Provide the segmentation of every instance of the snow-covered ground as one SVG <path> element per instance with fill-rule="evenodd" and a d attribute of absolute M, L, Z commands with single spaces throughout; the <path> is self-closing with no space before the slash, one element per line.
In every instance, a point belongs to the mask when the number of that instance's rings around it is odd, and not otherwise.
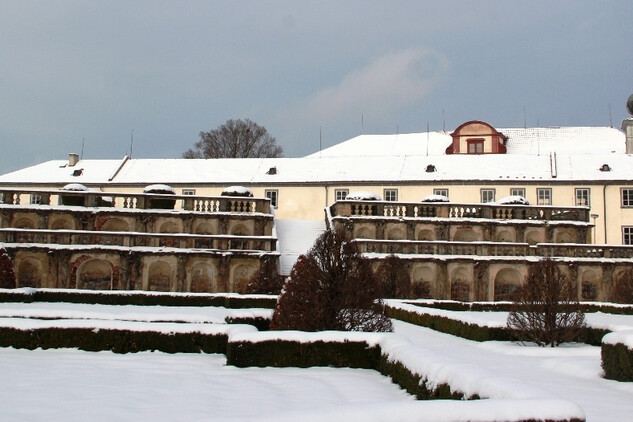
<path fill-rule="evenodd" d="M 31 351 L 0 347 L 0 421 L 72 421 L 141 420 L 156 421 L 189 420 L 345 420 L 462 421 L 474 414 L 487 421 L 505 414 L 515 418 L 527 408 L 562 408 L 573 402 L 582 408 L 588 421 L 629 421 L 633 412 L 633 384 L 606 380 L 601 377 L 600 348 L 583 345 L 568 345 L 554 349 L 523 346 L 505 342 L 473 342 L 402 322 L 395 321 L 395 334 L 387 334 L 381 345 L 397 354 L 398 345 L 403 345 L 421 365 L 433 364 L 421 360 L 438 356 L 435 372 L 457 381 L 474 391 L 497 389 L 508 385 L 507 393 L 500 391 L 493 407 L 487 400 L 422 402 L 416 401 L 388 379 L 371 370 L 323 368 L 238 368 L 227 366 L 223 355 L 143 353 L 121 355 L 108 352 L 85 352 L 69 349 Z M 14 317 L 94 319 L 105 325 L 110 321 L 189 321 L 192 327 L 202 322 L 220 324 L 226 315 L 233 312 L 252 312 L 264 315 L 268 310 L 229 310 L 222 308 L 202 308 L 88 305 L 54 303 L 1 303 L 0 322 L 27 326 L 27 322 Z M 600 314 L 600 324 L 625 327 L 628 322 L 620 316 Z M 489 323 L 495 323 L 502 317 L 496 313 L 473 313 Z M 552 402 L 532 401 L 534 394 L 544 394 Z M 443 363 L 452 361 L 463 365 L 458 367 Z M 468 373 L 482 376 L 468 378 Z M 453 318 L 463 313 L 452 312 Z"/>

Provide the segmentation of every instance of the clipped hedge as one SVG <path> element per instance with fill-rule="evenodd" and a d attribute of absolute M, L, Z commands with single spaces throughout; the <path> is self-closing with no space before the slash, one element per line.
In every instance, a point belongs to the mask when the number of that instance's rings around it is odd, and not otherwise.
<path fill-rule="evenodd" d="M 144 292 L 130 292 L 126 291 L 101 293 L 97 292 L 59 290 L 37 290 L 26 292 L 19 290 L 2 290 L 0 294 L 0 302 L 21 302 L 25 303 L 42 302 L 62 302 L 88 304 L 113 305 L 162 306 L 221 307 L 234 309 L 251 308 L 259 308 L 274 309 L 277 300 L 276 296 L 262 297 L 228 295 L 213 295 L 163 294 L 148 294 Z"/>
<path fill-rule="evenodd" d="M 509 302 L 466 302 L 444 301 L 434 301 L 432 302 L 404 302 L 408 304 L 421 307 L 433 308 L 451 311 L 477 311 L 508 312 L 516 309 L 516 304 Z M 579 309 L 585 313 L 591 313 L 598 312 L 614 314 L 633 315 L 633 305 L 617 305 L 605 303 L 580 302 Z"/>
<path fill-rule="evenodd" d="M 633 381 L 633 350 L 629 348 L 625 345 L 620 343 L 614 344 L 607 344 L 603 343 L 601 349 L 602 367 L 605 373 L 605 378 L 628 382 Z"/>
<path fill-rule="evenodd" d="M 248 367 L 252 366 L 261 367 L 295 367 L 328 366 L 373 369 L 377 368 L 381 350 L 376 346 L 371 348 L 367 343 L 354 341 L 334 342 L 317 341 L 306 343 L 296 341 L 280 340 L 272 340 L 270 341 L 253 342 L 243 341 L 229 343 L 227 349 L 227 364 L 239 367 Z"/>
<path fill-rule="evenodd" d="M 19 329 L 11 327 L 0 327 L 0 347 L 9 347 L 33 350 L 39 348 L 45 349 L 54 348 L 76 348 L 87 351 L 112 351 L 116 353 L 124 353 L 146 351 L 159 351 L 169 353 L 226 353 L 228 334 L 204 334 L 199 332 L 181 333 L 166 333 L 150 331 L 137 331 L 110 329 L 52 327 L 33 329 Z"/>
<path fill-rule="evenodd" d="M 228 324 L 240 324 L 251 325 L 255 327 L 259 331 L 269 331 L 270 327 L 271 318 L 259 317 L 249 317 L 243 316 L 237 317 L 233 316 L 227 316 L 224 321 Z"/>
<path fill-rule="evenodd" d="M 387 314 L 390 318 L 394 318 L 402 321 L 429 328 L 437 331 L 467 339 L 477 341 L 508 341 L 515 340 L 512 331 L 504 327 L 491 327 L 481 326 L 437 315 L 423 314 L 418 313 L 391 307 L 387 307 Z"/>

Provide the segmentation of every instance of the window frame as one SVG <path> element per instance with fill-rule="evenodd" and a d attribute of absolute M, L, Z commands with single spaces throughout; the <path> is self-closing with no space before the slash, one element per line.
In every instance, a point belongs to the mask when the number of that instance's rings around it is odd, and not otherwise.
<path fill-rule="evenodd" d="M 629 208 L 633 207 L 633 188 L 621 188 L 620 191 L 621 204 L 621 208 Z"/>
<path fill-rule="evenodd" d="M 434 188 L 433 190 L 433 194 L 436 195 L 447 196 L 445 197 L 449 198 L 449 189 L 447 188 Z"/>
<path fill-rule="evenodd" d="M 473 138 L 471 139 L 467 139 L 466 142 L 466 149 L 468 154 L 483 154 L 485 150 L 485 140 L 482 138 Z M 472 147 L 472 152 L 471 149 L 471 145 Z"/>
<path fill-rule="evenodd" d="M 264 193 L 266 198 L 270 199 L 271 205 L 274 208 L 278 208 L 279 194 L 279 190 L 277 189 L 266 189 Z"/>
<path fill-rule="evenodd" d="M 510 188 L 510 195 L 513 196 L 520 196 L 524 198 L 526 198 L 526 188 Z"/>
<path fill-rule="evenodd" d="M 42 203 L 42 194 L 36 193 L 31 193 L 30 196 L 30 204 L 33 205 L 41 205 Z"/>
<path fill-rule="evenodd" d="M 345 199 L 349 193 L 349 189 L 336 189 L 334 190 L 335 202 L 340 201 L 345 200 Z M 341 198 L 338 197 L 342 196 L 341 197 Z"/>
<path fill-rule="evenodd" d="M 552 189 L 550 188 L 537 188 L 536 190 L 537 204 L 539 206 L 551 206 L 553 203 L 553 198 Z M 542 194 L 548 194 L 546 195 L 540 195 Z"/>
<path fill-rule="evenodd" d="M 625 245 L 633 245 L 633 226 L 622 226 L 622 244 Z"/>
<path fill-rule="evenodd" d="M 383 192 L 383 200 L 389 202 L 397 202 L 398 200 L 398 189 L 395 189 L 391 188 L 389 189 L 384 189 Z M 392 195 L 394 199 L 389 199 Z"/>
<path fill-rule="evenodd" d="M 590 188 L 575 188 L 575 205 L 578 206 L 585 206 L 590 207 L 590 201 L 591 195 Z M 579 193 L 583 193 L 583 192 L 587 193 L 585 198 L 581 197 L 579 197 Z M 581 203 L 584 199 L 585 203 L 583 204 Z"/>
<path fill-rule="evenodd" d="M 196 190 L 194 189 L 182 189 L 181 191 L 181 195 L 185 196 L 186 195 L 192 195 L 190 196 L 196 195 Z M 185 202 L 184 198 L 181 202 L 181 207 L 184 208 L 185 206 Z"/>
<path fill-rule="evenodd" d="M 481 188 L 480 191 L 480 197 L 481 203 L 487 203 L 494 202 L 496 199 L 496 189 L 492 188 Z M 484 196 L 485 194 L 489 194 L 491 193 L 492 198 L 487 200 L 484 200 Z"/>

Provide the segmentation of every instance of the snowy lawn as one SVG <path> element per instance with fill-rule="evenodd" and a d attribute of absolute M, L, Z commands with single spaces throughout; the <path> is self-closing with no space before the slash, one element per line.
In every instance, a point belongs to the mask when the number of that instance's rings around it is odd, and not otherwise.
<path fill-rule="evenodd" d="M 629 421 L 633 412 L 633 385 L 603 379 L 600 364 L 600 348 L 584 345 L 568 345 L 555 349 L 522 346 L 505 342 L 474 342 L 395 320 L 395 333 L 380 341 L 384 351 L 403 360 L 408 366 L 430 372 L 438 382 L 446 380 L 464 390 L 488 392 L 496 400 L 418 402 L 377 372 L 371 370 L 320 368 L 237 368 L 225 366 L 225 357 L 220 355 L 145 353 L 120 355 L 109 352 L 83 352 L 70 349 L 30 351 L 0 348 L 0 407 L 3 421 L 37 421 L 174 420 L 357 420 L 448 421 L 517 419 L 532 412 L 574 414 L 574 402 L 582 408 L 588 421 Z M 11 317 L 19 316 L 68 318 L 73 320 L 96 318 L 101 325 L 120 320 L 147 321 L 190 321 L 192 326 L 205 322 L 219 323 L 231 312 L 271 312 L 267 310 L 230 310 L 222 308 L 203 308 L 84 305 L 61 303 L 1 303 L 0 308 L 5 323 L 27 323 Z M 611 327 L 627 326 L 621 315 L 600 314 L 601 322 Z M 498 317 L 490 313 L 473 313 L 490 322 Z M 464 316 L 462 312 L 443 311 L 453 318 Z"/>

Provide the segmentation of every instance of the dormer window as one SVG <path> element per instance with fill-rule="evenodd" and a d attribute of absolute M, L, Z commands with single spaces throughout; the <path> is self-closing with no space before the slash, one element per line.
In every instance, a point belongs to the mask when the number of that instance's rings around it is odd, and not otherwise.
<path fill-rule="evenodd" d="M 436 167 L 432 164 L 428 164 L 426 168 L 426 172 L 435 172 L 437 171 Z"/>
<path fill-rule="evenodd" d="M 609 165 L 607 164 L 603 164 L 600 168 L 599 170 L 603 172 L 611 171 L 611 169 Z"/>
<path fill-rule="evenodd" d="M 482 138 L 479 138 L 475 139 L 467 139 L 467 148 L 468 154 L 483 154 L 484 152 L 484 139 Z"/>

